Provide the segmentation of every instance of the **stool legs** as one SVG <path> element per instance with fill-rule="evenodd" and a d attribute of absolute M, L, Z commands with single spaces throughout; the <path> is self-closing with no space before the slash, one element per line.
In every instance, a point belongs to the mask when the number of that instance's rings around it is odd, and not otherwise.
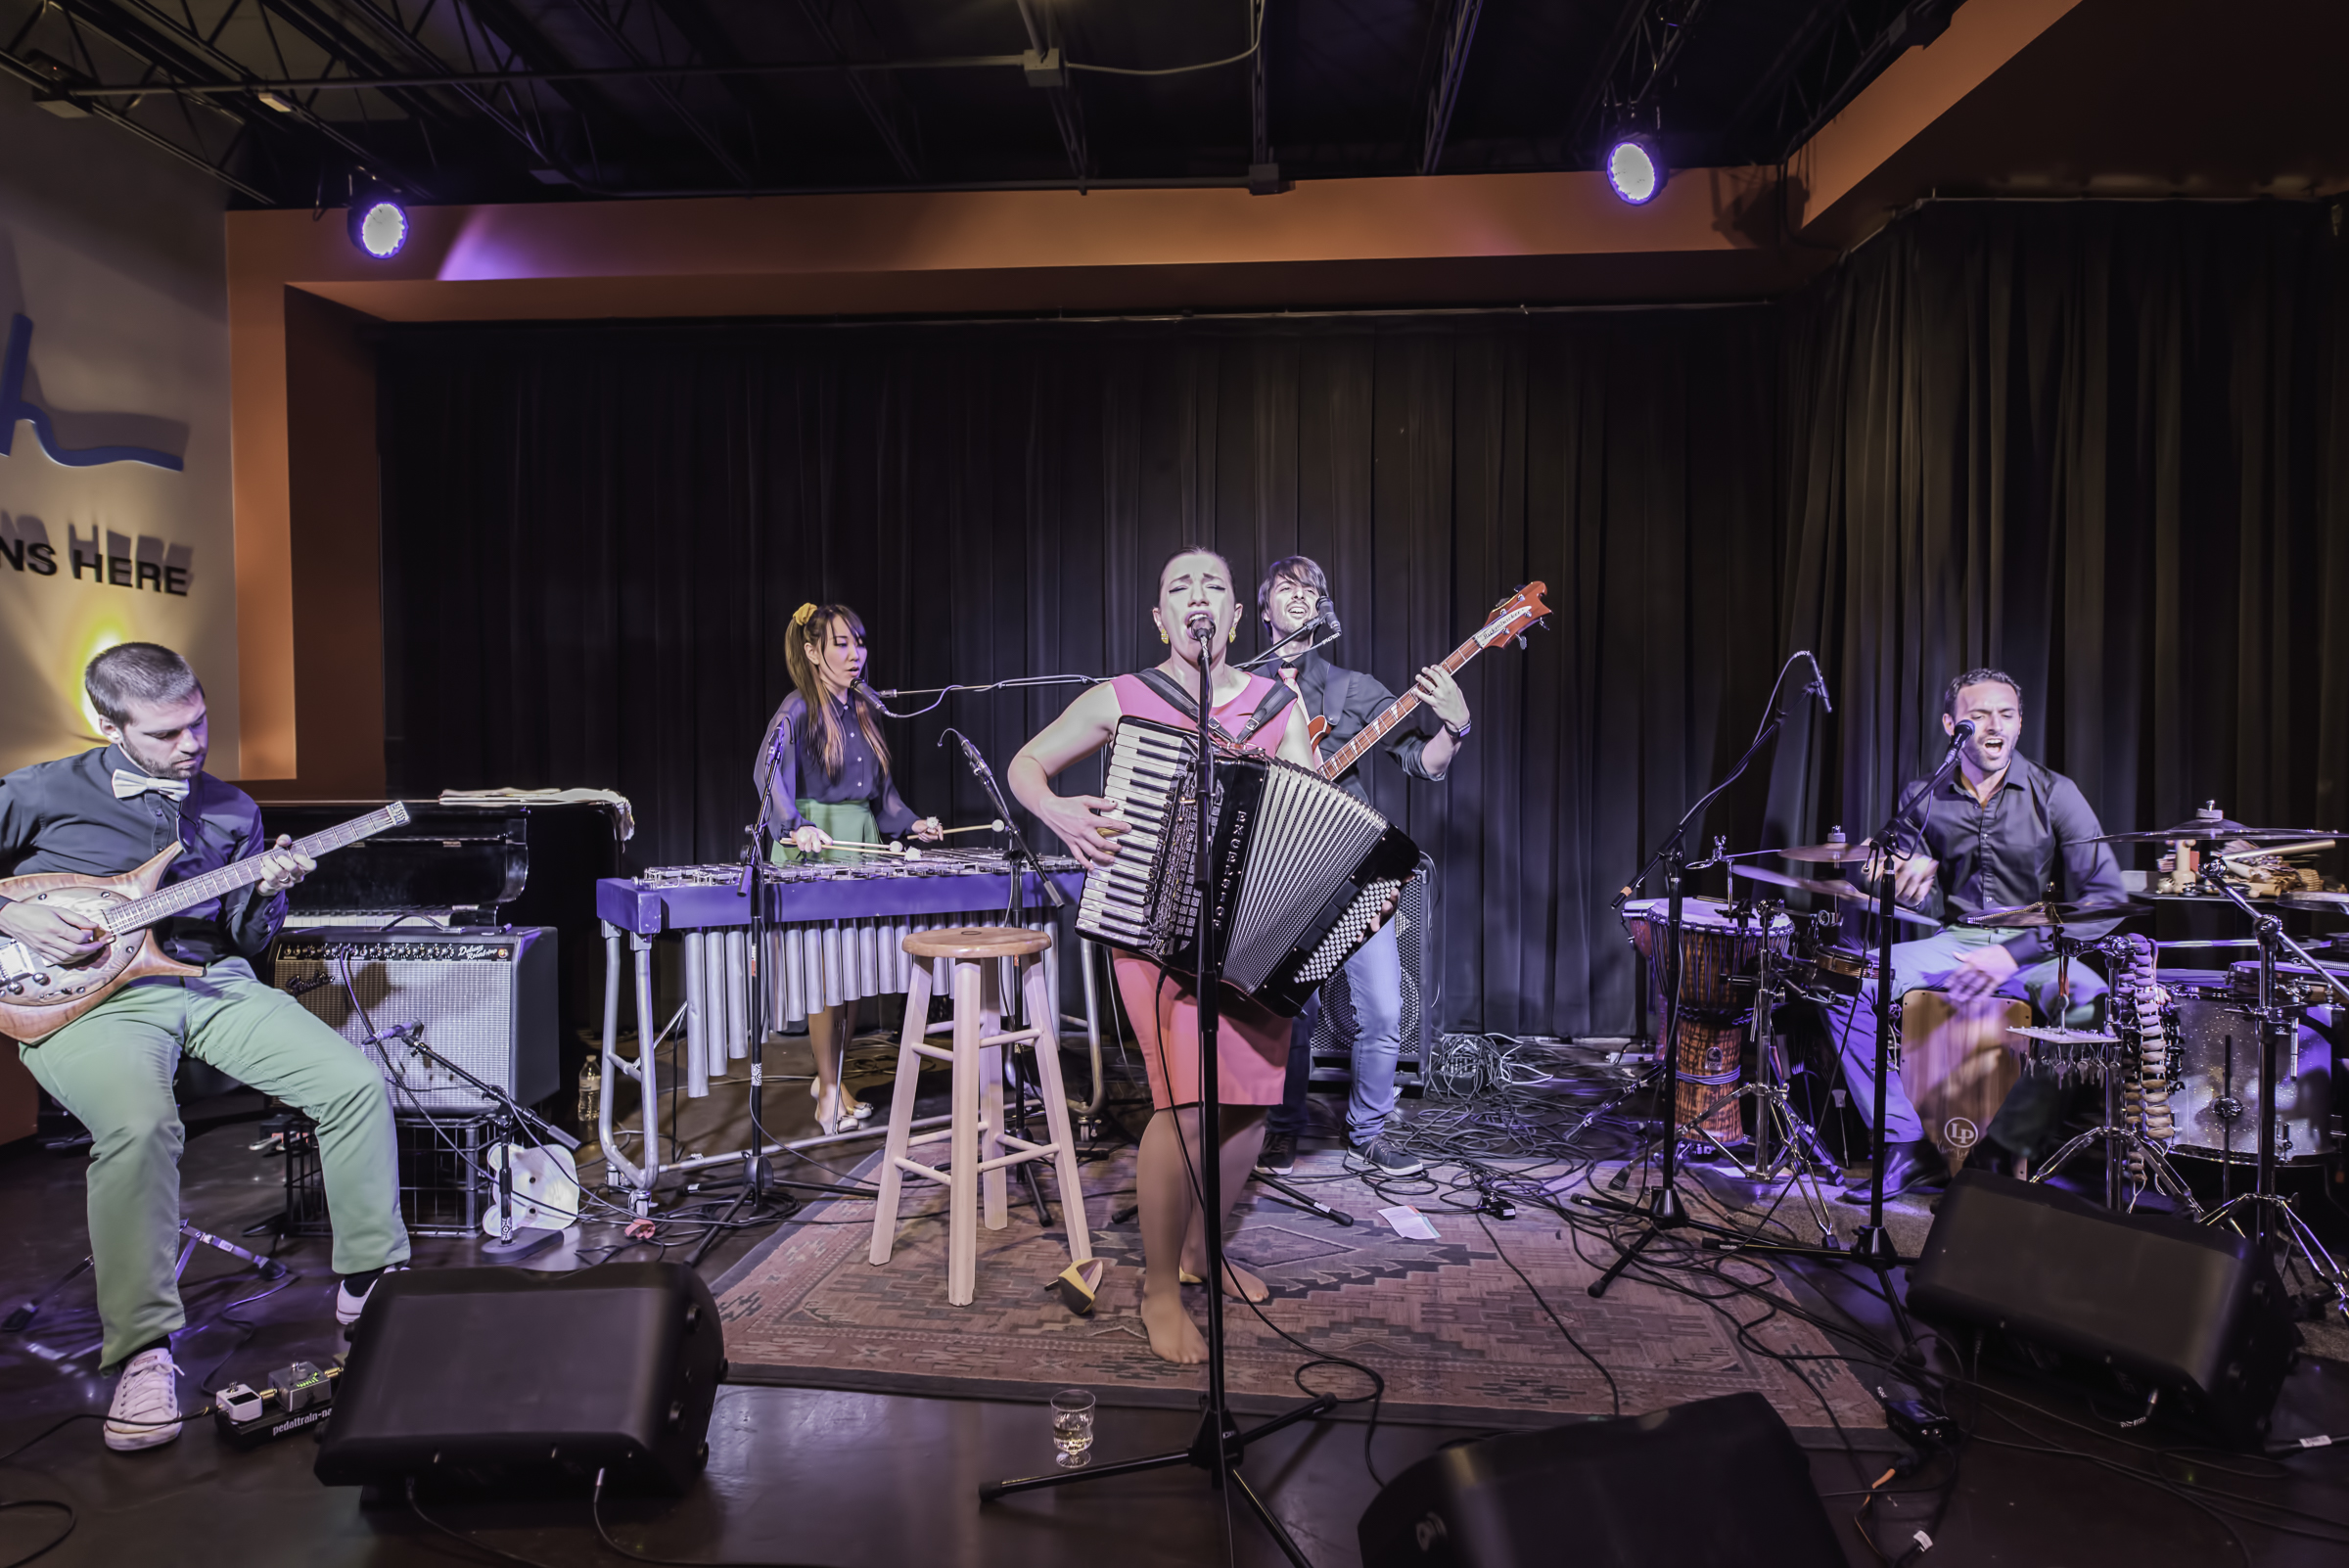
<path fill-rule="evenodd" d="M 1057 998 L 1049 966 L 1033 962 L 1024 973 L 1025 1019 L 1033 1024 L 1041 1022 L 1042 1027 L 1034 1043 L 1048 1137 L 1057 1149 L 1054 1162 L 1061 1200 L 1063 1222 L 1073 1264 L 1090 1260 L 1089 1222 L 1059 1063 Z"/>
<path fill-rule="evenodd" d="M 1001 1139 L 1006 1130 L 1006 1116 L 1003 1045 L 982 1045 L 979 1067 L 982 1088 L 981 1137 L 979 1158 L 982 1164 L 996 1160 L 1004 1153 Z M 981 972 L 981 1039 L 993 1039 L 1002 1033 L 1004 1006 L 1000 962 L 981 962 L 959 966 Z M 981 1181 L 985 1226 L 990 1230 L 1003 1228 L 1008 1222 L 1008 1172 L 1000 1166 L 985 1171 Z"/>
<path fill-rule="evenodd" d="M 951 1305 L 968 1305 L 974 1300 L 980 1177 L 982 1062 L 985 1055 L 979 1042 L 984 1037 L 982 1006 L 984 982 L 978 964 L 958 961 L 951 966 L 954 1006 L 949 1194 L 949 1250 L 948 1300 Z"/>
<path fill-rule="evenodd" d="M 891 1097 L 890 1122 L 880 1170 L 873 1234 L 868 1255 L 871 1265 L 885 1265 L 891 1257 L 898 1217 L 903 1173 L 899 1161 L 906 1156 L 922 1057 L 915 1050 L 925 1039 L 932 984 L 931 969 L 927 963 L 915 963 L 910 969 L 898 1067 Z"/>

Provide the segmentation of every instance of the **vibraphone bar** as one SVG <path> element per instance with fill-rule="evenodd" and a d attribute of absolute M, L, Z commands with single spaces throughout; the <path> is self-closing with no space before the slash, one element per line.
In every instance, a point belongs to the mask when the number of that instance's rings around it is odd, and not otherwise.
<path fill-rule="evenodd" d="M 711 1076 L 749 1054 L 753 973 L 765 988 L 766 1017 L 777 1026 L 844 997 L 905 992 L 911 964 L 901 945 L 911 932 L 958 925 L 1009 923 L 1013 881 L 1005 856 L 984 852 L 943 852 L 917 859 L 762 868 L 759 889 L 766 922 L 764 962 L 753 964 L 750 899 L 740 892 L 740 864 L 651 868 L 640 877 L 598 881 L 595 898 L 607 957 L 598 1137 L 611 1170 L 643 1213 L 663 1173 L 747 1159 L 752 1150 L 704 1153 L 666 1163 L 661 1160 L 658 1051 L 683 1024 L 676 1045 L 679 1084 L 688 1098 L 707 1096 Z M 653 940 L 672 930 L 682 938 L 684 1003 L 667 1025 L 656 1028 L 651 957 Z M 617 1146 L 613 1113 L 617 1079 L 622 1073 L 638 1082 L 642 1108 L 642 1158 L 632 1162 Z M 1101 1047 L 1092 944 L 1080 942 L 1080 955 L 1094 1089 L 1083 1113 L 1097 1113 L 1102 1097 Z M 622 937 L 631 950 L 638 1049 L 631 1059 L 619 1051 Z M 1056 916 L 1035 871 L 1022 873 L 1021 926 L 1053 931 Z M 1075 860 L 1044 856 L 1043 871 L 1075 904 L 1084 880 Z M 1048 995 L 1059 996 L 1058 943 L 1045 953 Z M 791 1145 L 880 1135 L 880 1125 Z"/>

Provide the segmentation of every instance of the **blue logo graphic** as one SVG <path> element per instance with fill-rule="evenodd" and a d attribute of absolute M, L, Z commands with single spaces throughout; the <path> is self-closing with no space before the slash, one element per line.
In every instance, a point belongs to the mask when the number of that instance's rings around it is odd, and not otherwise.
<path fill-rule="evenodd" d="M 119 462 L 143 463 L 178 473 L 184 469 L 183 458 L 164 451 L 129 445 L 67 448 L 59 442 L 49 414 L 23 395 L 34 324 L 25 315 L 13 315 L 5 356 L 0 362 L 0 456 L 10 456 L 18 421 L 30 421 L 43 451 L 55 462 L 67 467 L 85 468 Z"/>

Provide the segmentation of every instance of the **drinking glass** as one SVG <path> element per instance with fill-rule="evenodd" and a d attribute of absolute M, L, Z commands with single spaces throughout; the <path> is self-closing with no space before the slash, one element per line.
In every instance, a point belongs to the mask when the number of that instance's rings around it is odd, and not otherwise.
<path fill-rule="evenodd" d="M 1093 1438 L 1095 1398 L 1090 1392 L 1080 1389 L 1066 1389 L 1053 1396 L 1051 1403 L 1053 1441 L 1057 1451 L 1056 1463 L 1061 1467 L 1074 1468 L 1087 1465 Z"/>

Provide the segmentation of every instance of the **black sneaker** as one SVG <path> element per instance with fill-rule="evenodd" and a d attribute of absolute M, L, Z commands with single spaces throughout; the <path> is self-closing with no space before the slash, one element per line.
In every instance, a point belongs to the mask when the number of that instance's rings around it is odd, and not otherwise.
<path fill-rule="evenodd" d="M 1419 1174 L 1425 1169 L 1424 1162 L 1382 1135 L 1372 1139 L 1366 1144 L 1350 1147 L 1346 1162 L 1349 1169 L 1388 1177 L 1403 1177 Z"/>
<path fill-rule="evenodd" d="M 1260 1152 L 1253 1167 L 1259 1173 L 1276 1176 L 1289 1175 L 1294 1169 L 1297 1143 L 1296 1134 L 1284 1131 L 1271 1130 L 1267 1132 Z"/>

